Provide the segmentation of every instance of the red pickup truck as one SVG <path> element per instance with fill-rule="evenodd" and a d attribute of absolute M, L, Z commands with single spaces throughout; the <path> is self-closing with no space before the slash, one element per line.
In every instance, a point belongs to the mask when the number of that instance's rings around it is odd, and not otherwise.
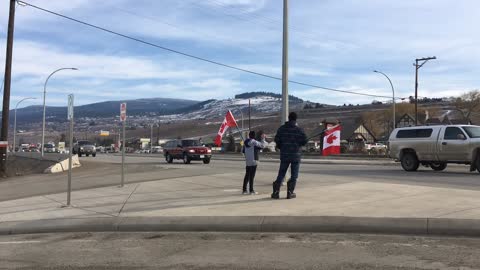
<path fill-rule="evenodd" d="M 169 141 L 165 144 L 163 152 L 167 163 L 172 163 L 174 159 L 181 159 L 185 164 L 189 164 L 193 160 L 202 160 L 204 164 L 209 164 L 211 159 L 212 153 L 211 149 L 204 146 L 199 140 L 187 139 L 181 140 L 175 140 Z"/>

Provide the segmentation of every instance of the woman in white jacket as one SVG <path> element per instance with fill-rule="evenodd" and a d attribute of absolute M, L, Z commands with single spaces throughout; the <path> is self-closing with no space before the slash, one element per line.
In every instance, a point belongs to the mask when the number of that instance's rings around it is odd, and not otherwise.
<path fill-rule="evenodd" d="M 261 134 L 261 142 L 255 140 L 255 132 L 250 130 L 248 139 L 244 141 L 243 151 L 242 151 L 245 155 L 246 167 L 246 171 L 243 184 L 243 194 L 245 195 L 249 194 L 253 195 L 258 194 L 254 189 L 253 185 L 257 167 L 258 161 L 259 160 L 258 155 L 259 150 L 264 148 L 268 146 L 267 142 L 265 140 L 265 134 Z M 249 191 L 247 191 L 247 183 L 249 186 Z"/>

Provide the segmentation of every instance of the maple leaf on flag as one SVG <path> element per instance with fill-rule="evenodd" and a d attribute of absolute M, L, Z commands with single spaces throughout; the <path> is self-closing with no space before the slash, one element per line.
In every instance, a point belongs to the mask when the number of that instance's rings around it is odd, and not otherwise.
<path fill-rule="evenodd" d="M 327 138 L 327 143 L 330 144 L 331 144 L 338 138 L 333 134 Z"/>

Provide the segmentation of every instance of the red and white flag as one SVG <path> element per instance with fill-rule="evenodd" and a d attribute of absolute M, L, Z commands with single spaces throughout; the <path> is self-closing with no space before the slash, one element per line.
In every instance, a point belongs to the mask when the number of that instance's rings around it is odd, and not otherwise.
<path fill-rule="evenodd" d="M 215 144 L 220 147 L 222 143 L 222 138 L 228 127 L 237 127 L 237 124 L 235 119 L 233 115 L 230 110 L 229 110 L 226 115 L 215 139 Z"/>
<path fill-rule="evenodd" d="M 340 154 L 340 138 L 341 128 L 340 124 L 326 130 L 324 134 L 323 143 L 323 148 L 322 155 L 326 156 L 331 155 L 335 155 Z"/>

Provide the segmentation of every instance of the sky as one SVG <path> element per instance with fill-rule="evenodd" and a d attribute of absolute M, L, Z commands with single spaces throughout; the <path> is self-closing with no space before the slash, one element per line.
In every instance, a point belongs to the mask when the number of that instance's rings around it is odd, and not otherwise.
<path fill-rule="evenodd" d="M 480 1 L 472 0 L 291 0 L 289 6 L 289 79 L 319 86 L 391 97 L 392 92 L 387 79 L 372 70 L 379 70 L 391 77 L 397 97 L 414 96 L 415 68 L 413 64 L 416 58 L 436 56 L 437 60 L 428 61 L 419 71 L 419 96 L 434 97 L 456 96 L 479 87 L 480 77 L 476 75 L 480 68 L 480 37 L 478 33 Z M 78 71 L 67 70 L 56 73 L 49 81 L 47 87 L 47 106 L 66 106 L 68 94 L 74 93 L 76 105 L 105 101 L 157 97 L 199 100 L 233 98 L 235 94 L 254 91 L 265 91 L 281 93 L 281 81 L 233 70 L 187 57 L 110 34 L 29 7 L 17 6 L 16 11 L 11 96 L 11 108 L 23 97 L 34 97 L 38 99 L 23 102 L 20 107 L 42 103 L 43 85 L 49 74 L 58 68 L 75 67 Z M 67 0 L 24 0 L 40 7 L 165 47 L 222 63 L 281 78 L 283 0 L 277 0 Z M 358 104 L 387 99 L 333 92 L 289 83 L 290 93 L 306 100 L 329 104 Z M 0 2 L 0 75 L 4 73 L 5 53 L 9 0 Z"/>

